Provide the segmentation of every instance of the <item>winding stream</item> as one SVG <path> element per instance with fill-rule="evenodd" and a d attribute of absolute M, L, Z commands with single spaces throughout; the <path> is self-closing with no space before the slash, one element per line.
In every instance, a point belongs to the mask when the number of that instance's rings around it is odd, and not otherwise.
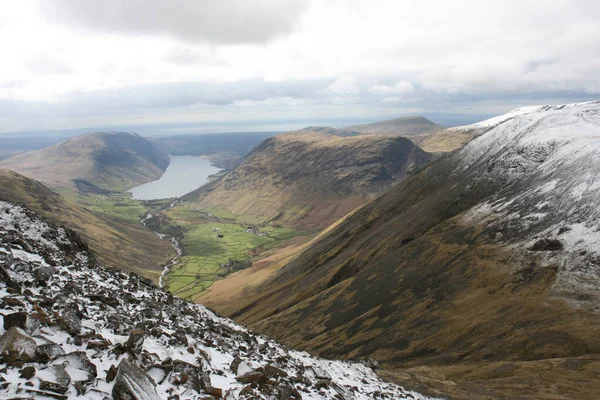
<path fill-rule="evenodd" d="M 176 252 L 176 255 L 172 258 L 170 262 L 163 267 L 161 274 L 159 278 L 159 287 L 164 289 L 164 280 L 167 275 L 171 269 L 173 267 L 179 263 L 179 259 L 182 254 L 182 249 L 180 241 L 177 238 L 166 235 L 159 232 L 153 231 L 160 239 L 165 240 L 169 240 Z M 144 218 L 139 221 L 147 228 L 146 221 L 154 216 L 149 211 Z M 176 203 L 174 203 L 169 206 L 172 207 Z"/>

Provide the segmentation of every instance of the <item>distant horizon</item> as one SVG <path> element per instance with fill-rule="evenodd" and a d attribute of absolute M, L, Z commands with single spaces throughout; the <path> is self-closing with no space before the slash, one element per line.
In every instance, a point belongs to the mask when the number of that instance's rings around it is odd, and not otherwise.
<path fill-rule="evenodd" d="M 422 115 L 412 114 L 410 115 L 386 116 L 379 119 L 364 118 L 332 119 L 304 119 L 297 121 L 266 121 L 217 123 L 205 122 L 194 122 L 147 124 L 97 126 L 60 129 L 28 129 L 4 132 L 0 132 L 0 137 L 45 137 L 49 136 L 62 137 L 70 137 L 91 132 L 108 132 L 115 131 L 134 132 L 146 137 L 154 137 L 184 135 L 206 135 L 256 133 L 278 133 L 298 130 L 311 126 L 326 126 L 337 128 L 355 125 L 372 123 L 399 118 L 422 116 L 437 124 L 447 127 L 469 125 L 492 117 L 496 114 L 484 115 L 452 114 L 426 114 Z"/>

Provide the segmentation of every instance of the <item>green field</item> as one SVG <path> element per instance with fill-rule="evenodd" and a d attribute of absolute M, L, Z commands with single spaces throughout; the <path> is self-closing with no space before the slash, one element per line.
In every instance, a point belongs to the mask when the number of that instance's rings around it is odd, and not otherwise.
<path fill-rule="evenodd" d="M 59 194 L 85 208 L 104 216 L 124 222 L 133 223 L 138 223 L 146 211 L 146 208 L 141 201 L 133 199 L 130 193 L 124 192 L 120 193 L 100 194 L 82 194 L 76 191 L 68 189 L 55 189 Z"/>
<path fill-rule="evenodd" d="M 167 283 L 168 290 L 177 296 L 194 300 L 208 289 L 213 282 L 229 272 L 223 265 L 230 261 L 254 260 L 265 252 L 281 244 L 286 240 L 310 232 L 298 232 L 294 228 L 266 226 L 260 227 L 258 233 L 247 232 L 248 226 L 230 221 L 211 221 L 207 219 L 206 214 L 183 208 L 175 208 L 167 212 L 171 224 L 183 224 L 185 231 L 182 241 L 184 253 L 179 262 L 169 273 Z"/>

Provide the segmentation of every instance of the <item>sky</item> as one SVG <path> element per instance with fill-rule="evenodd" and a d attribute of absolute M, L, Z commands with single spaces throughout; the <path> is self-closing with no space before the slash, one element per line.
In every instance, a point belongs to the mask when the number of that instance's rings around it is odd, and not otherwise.
<path fill-rule="evenodd" d="M 90 127 L 137 127 L 151 134 L 153 129 L 199 131 L 287 130 L 309 125 L 341 126 L 409 115 L 425 115 L 439 123 L 455 126 L 506 112 L 516 107 L 537 104 L 556 104 L 600 99 L 600 3 L 596 0 L 450 0 L 317 0 L 97 0 L 24 0 L 0 2 L 0 133 L 36 130 L 62 130 Z"/>

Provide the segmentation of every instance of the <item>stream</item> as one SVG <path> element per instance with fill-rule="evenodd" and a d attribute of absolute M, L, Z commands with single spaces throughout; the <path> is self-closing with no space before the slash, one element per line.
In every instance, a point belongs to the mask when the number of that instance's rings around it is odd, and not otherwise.
<path fill-rule="evenodd" d="M 169 240 L 176 252 L 176 255 L 172 258 L 170 262 L 163 267 L 161 274 L 159 278 L 159 287 L 164 289 L 164 280 L 167 275 L 171 269 L 173 267 L 179 263 L 179 259 L 182 254 L 182 249 L 180 241 L 177 238 L 166 235 L 159 232 L 153 231 L 160 239 L 165 240 Z M 149 211 L 144 218 L 139 221 L 147 228 L 146 221 L 154 216 Z M 170 207 L 171 207 L 176 203 L 172 203 Z"/>

